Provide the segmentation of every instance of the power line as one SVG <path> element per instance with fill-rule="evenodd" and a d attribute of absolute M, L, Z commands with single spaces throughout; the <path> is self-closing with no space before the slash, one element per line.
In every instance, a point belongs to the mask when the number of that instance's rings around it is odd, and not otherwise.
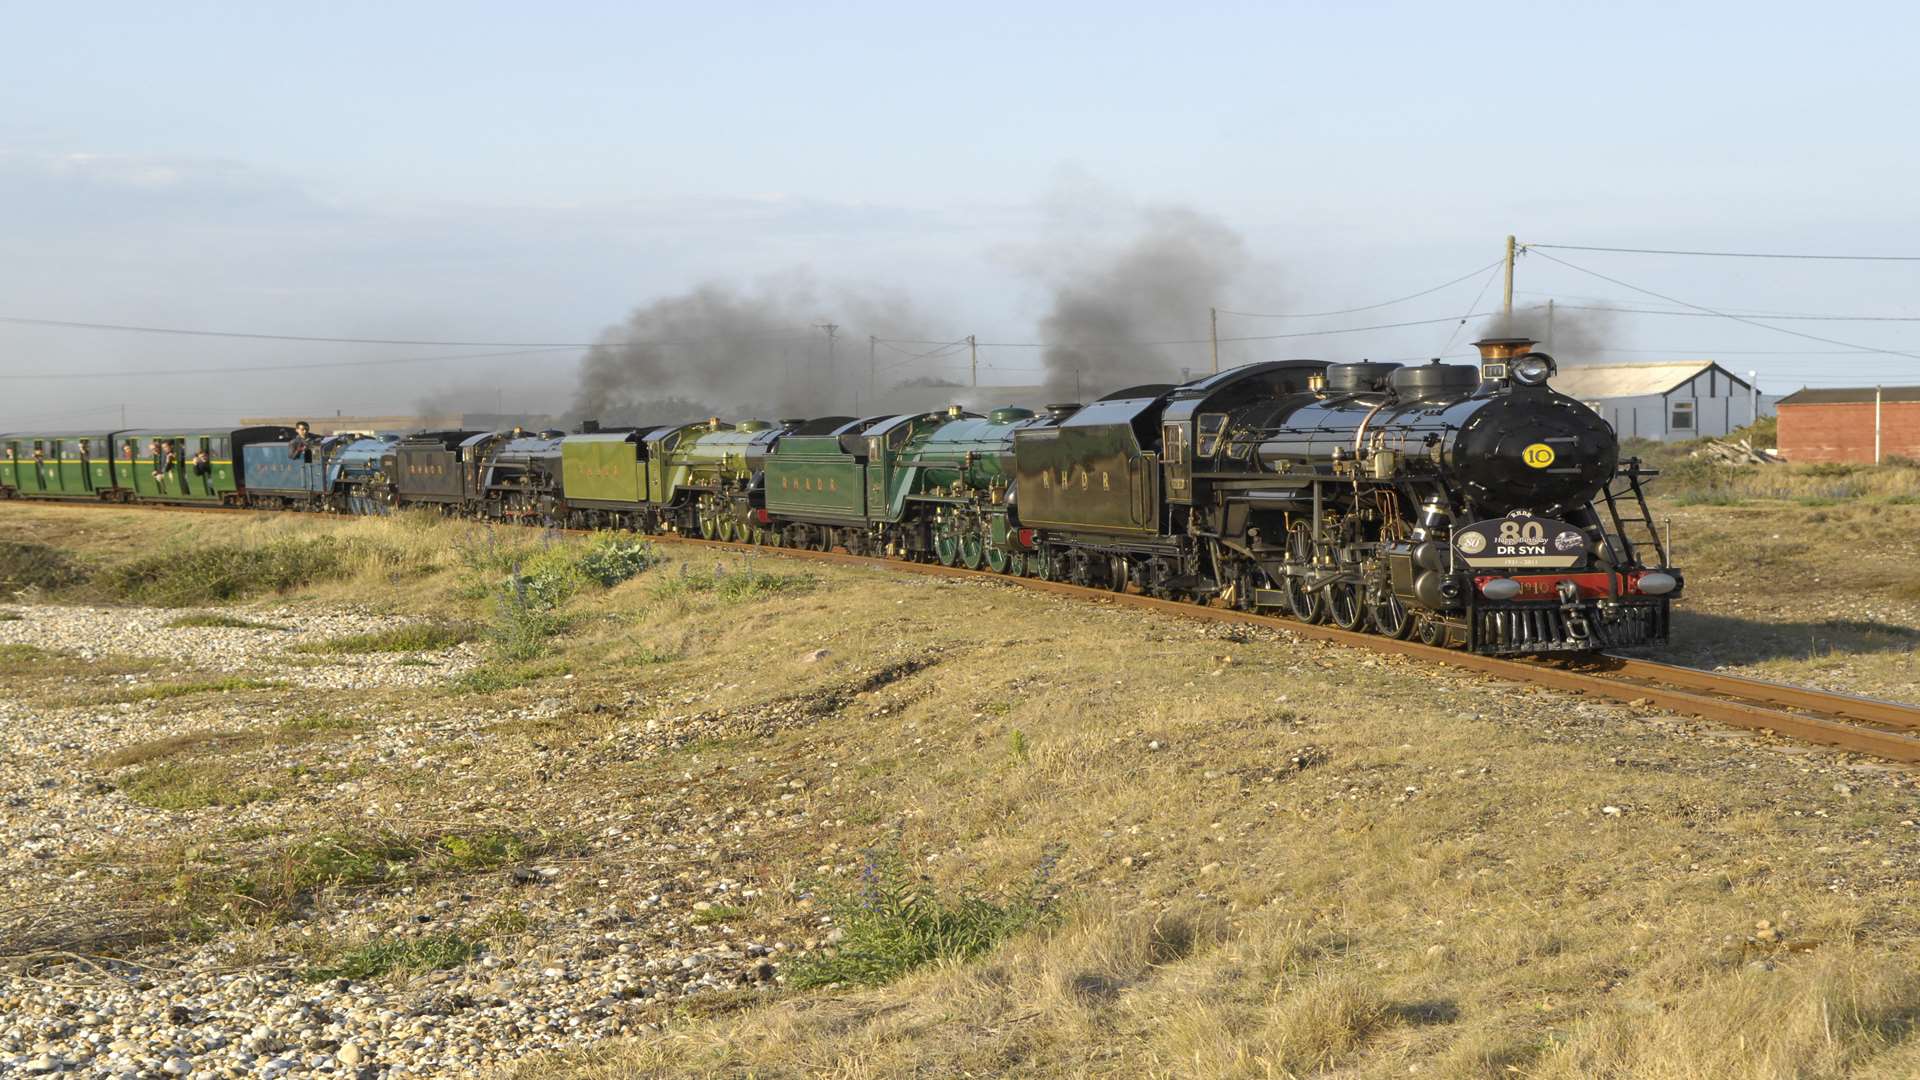
<path fill-rule="evenodd" d="M 487 353 L 473 353 L 374 360 L 318 362 L 288 365 L 242 366 L 190 369 L 64 372 L 37 374 L 0 374 L 0 380 L 74 380 L 100 378 L 152 378 L 188 375 L 294 373 L 318 369 L 372 367 L 445 361 L 476 360 L 520 356 L 560 351 L 571 351 L 575 346 L 554 346 L 539 348 Z"/>
<path fill-rule="evenodd" d="M 1821 315 L 1817 314 L 1796 314 L 1761 312 L 1739 312 L 1738 317 L 1790 321 L 1915 322 L 1920 322 L 1920 316 Z M 1588 310 L 1635 314 L 1644 314 L 1689 317 L 1721 317 L 1722 313 L 1711 311 L 1678 311 L 1658 309 L 1632 308 L 1602 305 L 1556 304 L 1560 310 Z"/>
<path fill-rule="evenodd" d="M 1524 246 L 1529 250 L 1541 248 L 1597 252 L 1709 257 L 1800 260 L 1920 262 L 1920 256 L 1742 252 L 1666 249 L 1651 249 L 1543 243 L 1529 243 Z"/>
<path fill-rule="evenodd" d="M 1516 294 L 1554 299 L 1559 307 L 1573 309 L 1581 305 L 1560 302 L 1561 298 L 1579 301 L 1589 301 L 1596 306 L 1585 309 L 1644 313 L 1694 315 L 1698 313 L 1663 309 L 1628 308 L 1616 306 L 1631 302 L 1612 297 L 1599 297 L 1533 290 L 1516 290 Z M 1920 321 L 1920 316 L 1868 315 L 1844 315 L 1825 313 L 1787 312 L 1746 310 L 1738 313 L 1744 316 L 1754 318 L 1792 320 L 1859 321 Z"/>
<path fill-rule="evenodd" d="M 441 347 L 476 347 L 533 349 L 586 348 L 598 346 L 627 347 L 695 344 L 709 341 L 727 341 L 779 337 L 807 331 L 813 327 L 800 327 L 760 334 L 650 341 L 526 342 L 405 339 L 380 339 L 349 337 L 294 335 L 193 329 L 45 319 L 0 315 L 0 323 L 75 329 L 185 336 L 293 342 Z"/>
<path fill-rule="evenodd" d="M 1223 343 L 1279 340 L 1314 337 L 1453 322 L 1495 314 L 1491 312 L 1471 312 L 1464 316 L 1453 316 L 1350 327 L 1322 329 L 1275 334 L 1221 337 L 1216 340 Z M 1189 345 L 1207 344 L 1212 338 L 1197 338 L 1144 341 L 1125 340 L 1102 342 L 1046 342 L 978 341 L 979 348 L 1102 348 Z M 929 345 L 950 345 L 954 343 L 923 339 L 875 339 L 882 344 Z"/>
<path fill-rule="evenodd" d="M 1469 314 L 1462 316 L 1450 332 L 1439 351 L 1443 354 L 1450 348 L 1460 329 L 1472 315 L 1473 310 L 1478 307 L 1486 292 L 1490 286 L 1498 270 L 1506 261 L 1504 257 L 1495 262 L 1481 288 L 1469 306 Z"/>
<path fill-rule="evenodd" d="M 1851 349 L 1863 352 L 1920 359 L 1920 353 L 1914 353 L 1859 345 L 1855 343 L 1824 337 L 1766 323 L 1742 316 L 1719 311 L 1683 300 L 1581 267 L 1551 255 L 1540 253 L 1540 257 L 1576 271 L 1661 300 L 1773 332 Z"/>
<path fill-rule="evenodd" d="M 1413 294 L 1369 305 L 1323 312 L 1299 313 L 1260 313 L 1218 309 L 1218 313 L 1251 318 L 1314 318 L 1355 313 L 1391 306 L 1434 293 L 1468 280 L 1503 263 L 1503 258 L 1450 280 Z"/>
<path fill-rule="evenodd" d="M 1860 355 L 1859 349 L 1821 350 L 1796 349 L 1792 350 L 1764 350 L 1709 348 L 1697 348 L 1691 347 L 1658 349 L 1601 347 L 1581 350 L 1593 353 L 1624 353 L 1657 354 L 1673 356 L 1694 355 L 1815 356 Z"/>

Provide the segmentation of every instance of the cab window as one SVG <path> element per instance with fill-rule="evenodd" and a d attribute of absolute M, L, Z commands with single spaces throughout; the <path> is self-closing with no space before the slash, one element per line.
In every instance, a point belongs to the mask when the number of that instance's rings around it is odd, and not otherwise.
<path fill-rule="evenodd" d="M 1165 457 L 1165 464 L 1172 466 L 1184 466 L 1187 462 L 1187 432 L 1184 424 L 1170 423 L 1163 426 L 1163 449 Z"/>
<path fill-rule="evenodd" d="M 1214 457 L 1218 451 L 1221 439 L 1225 431 L 1228 417 L 1224 413 L 1202 414 L 1198 421 L 1199 432 L 1196 445 L 1196 457 L 1203 459 Z"/>

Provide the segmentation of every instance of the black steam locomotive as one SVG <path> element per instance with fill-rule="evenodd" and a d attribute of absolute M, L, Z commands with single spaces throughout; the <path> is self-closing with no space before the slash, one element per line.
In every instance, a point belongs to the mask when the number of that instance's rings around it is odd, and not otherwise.
<path fill-rule="evenodd" d="M 1670 604 L 1682 586 L 1646 508 L 1639 462 L 1619 463 L 1615 433 L 1595 412 L 1549 387 L 1556 363 L 1525 338 L 1479 341 L 1482 365 L 1288 362 L 1247 365 L 1187 385 L 1136 387 L 1082 408 L 1066 407 L 1015 435 L 1015 516 L 1056 550 L 1041 562 L 1061 565 L 1068 580 L 1191 600 L 1220 596 L 1244 608 L 1283 609 L 1302 619 L 1490 653 L 1573 652 L 1665 642 Z"/>

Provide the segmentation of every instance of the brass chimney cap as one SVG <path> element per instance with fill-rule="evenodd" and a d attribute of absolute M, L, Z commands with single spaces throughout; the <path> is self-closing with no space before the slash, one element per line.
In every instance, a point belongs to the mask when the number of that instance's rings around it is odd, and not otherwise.
<path fill-rule="evenodd" d="M 1528 352 L 1536 342 L 1533 338 L 1519 337 L 1487 338 L 1472 343 L 1479 352 L 1483 361 L 1507 360 Z"/>

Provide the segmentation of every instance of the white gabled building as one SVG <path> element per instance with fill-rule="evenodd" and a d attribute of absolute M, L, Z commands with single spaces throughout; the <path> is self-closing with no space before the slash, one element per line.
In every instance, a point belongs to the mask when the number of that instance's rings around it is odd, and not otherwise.
<path fill-rule="evenodd" d="M 1550 383 L 1558 392 L 1585 402 L 1613 426 L 1619 438 L 1677 440 L 1724 435 L 1770 413 L 1773 399 L 1757 394 L 1754 384 L 1709 360 L 1614 364 L 1581 364 L 1564 366 Z"/>

